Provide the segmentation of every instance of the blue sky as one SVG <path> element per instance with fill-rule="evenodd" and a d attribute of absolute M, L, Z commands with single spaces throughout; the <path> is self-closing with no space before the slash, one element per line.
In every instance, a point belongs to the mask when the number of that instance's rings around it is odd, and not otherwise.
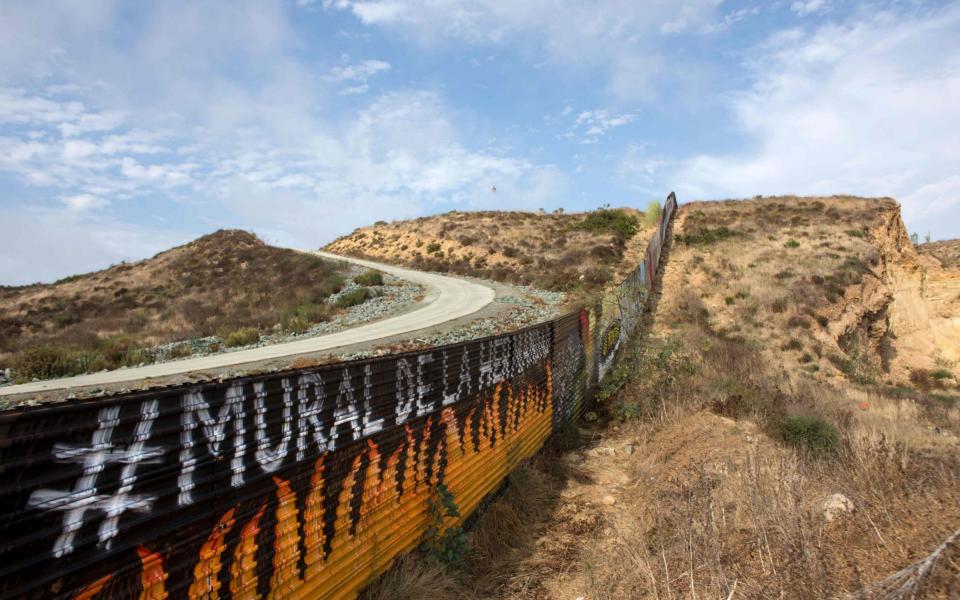
<path fill-rule="evenodd" d="M 790 193 L 888 195 L 901 201 L 909 230 L 941 239 L 960 235 L 960 5 L 934 2 L 845 2 L 841 0 L 728 1 L 357 0 L 197 2 L 5 1 L 0 14 L 0 285 L 44 281 L 146 256 L 222 227 L 253 229 L 270 243 L 315 248 L 363 224 L 459 209 L 589 209 L 605 204 L 642 206 L 675 190 L 682 201 Z"/>

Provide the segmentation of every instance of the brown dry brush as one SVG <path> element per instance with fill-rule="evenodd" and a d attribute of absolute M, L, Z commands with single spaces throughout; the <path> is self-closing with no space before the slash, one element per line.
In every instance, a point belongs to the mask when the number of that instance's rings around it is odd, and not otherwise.
<path fill-rule="evenodd" d="M 652 342 L 638 365 L 636 379 L 615 402 L 613 410 L 661 429 L 678 423 L 693 410 L 704 408 L 737 420 L 758 423 L 767 434 L 742 462 L 732 462 L 719 471 L 703 468 L 693 474 L 664 473 L 679 480 L 675 488 L 644 499 L 630 513 L 633 522 L 612 527 L 615 539 L 596 539 L 584 549 L 584 568 L 589 572 L 590 598 L 673 597 L 725 598 L 730 596 L 764 598 L 774 596 L 805 598 L 833 597 L 867 585 L 908 563 L 915 552 L 939 539 L 960 520 L 960 470 L 956 456 L 866 435 L 858 426 L 839 389 L 815 383 L 798 386 L 764 372 L 750 344 L 705 329 L 695 302 L 685 312 L 686 327 L 667 341 Z M 775 425 L 787 413 L 819 414 L 840 428 L 842 444 L 828 455 L 783 445 Z M 822 514 L 822 498 L 834 492 L 844 493 L 856 507 L 854 514 L 836 523 L 826 522 Z M 666 349 L 685 360 L 664 360 Z M 641 402 L 644 410 L 623 409 Z M 912 577 L 907 569 L 893 579 Z M 693 361 L 696 371 L 686 368 Z"/>

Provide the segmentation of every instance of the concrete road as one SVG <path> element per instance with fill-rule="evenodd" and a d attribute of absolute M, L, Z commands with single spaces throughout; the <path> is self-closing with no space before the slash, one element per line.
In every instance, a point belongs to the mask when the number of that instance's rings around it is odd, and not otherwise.
<path fill-rule="evenodd" d="M 426 294 L 420 308 L 400 315 L 334 333 L 261 347 L 164 363 L 58 379 L 39 381 L 25 384 L 0 387 L 0 396 L 120 383 L 238 365 L 253 362 L 327 350 L 415 331 L 473 314 L 491 303 L 495 296 L 494 288 L 465 280 L 321 252 L 313 252 L 325 258 L 346 261 L 393 275 L 424 286 Z"/>

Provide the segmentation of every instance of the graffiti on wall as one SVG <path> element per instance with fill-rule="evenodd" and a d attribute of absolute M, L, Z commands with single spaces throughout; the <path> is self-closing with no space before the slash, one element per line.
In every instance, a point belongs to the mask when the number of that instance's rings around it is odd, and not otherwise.
<path fill-rule="evenodd" d="M 520 461 L 536 453 L 550 433 L 579 416 L 591 397 L 592 389 L 635 326 L 644 303 L 649 264 L 642 265 L 601 304 L 519 332 L 426 351 L 259 376 L 9 410 L 0 414 L 0 598 L 351 598 L 397 557 L 420 544 L 430 525 L 429 504 L 441 482 L 453 493 L 462 515 L 469 515 Z"/>

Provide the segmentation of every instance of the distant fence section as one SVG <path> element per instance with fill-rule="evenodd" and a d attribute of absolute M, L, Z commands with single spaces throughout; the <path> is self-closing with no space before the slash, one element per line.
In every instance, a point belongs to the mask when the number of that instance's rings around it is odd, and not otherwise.
<path fill-rule="evenodd" d="M 441 483 L 451 492 L 465 519 L 518 463 L 536 452 L 551 433 L 579 416 L 643 313 L 676 200 L 671 192 L 643 263 L 600 302 L 559 318 L 514 333 L 393 356 L 84 400 L 67 401 L 0 412 L 0 598 L 351 598 L 402 554 L 422 544 L 433 519 L 428 507 Z"/>

